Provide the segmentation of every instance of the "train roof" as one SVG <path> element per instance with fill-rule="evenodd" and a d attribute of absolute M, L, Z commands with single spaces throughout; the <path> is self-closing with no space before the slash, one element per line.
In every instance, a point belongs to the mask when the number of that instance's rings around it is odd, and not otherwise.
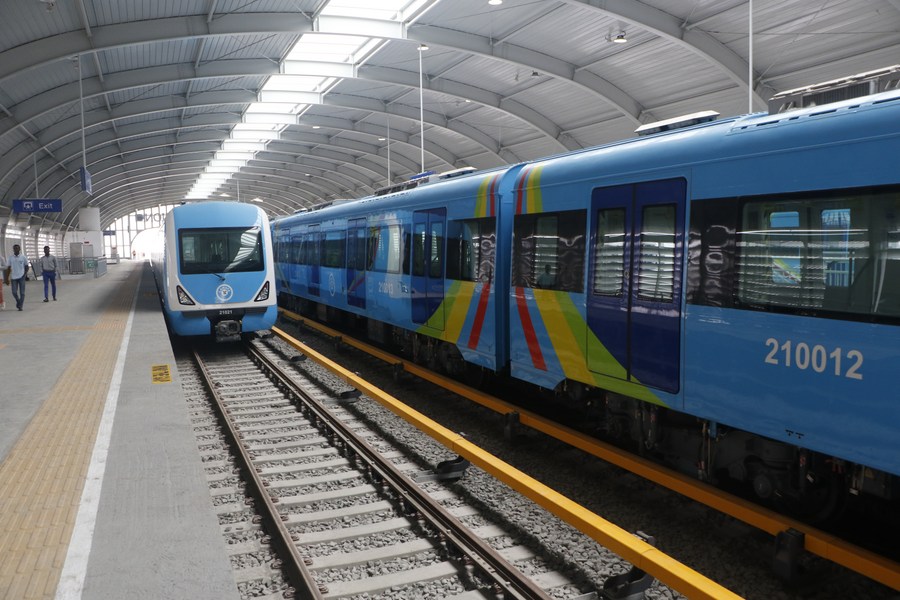
<path fill-rule="evenodd" d="M 179 226 L 214 227 L 225 227 L 239 225 L 250 225 L 258 223 L 262 226 L 268 225 L 268 218 L 264 210 L 253 204 L 239 202 L 219 201 L 202 201 L 185 203 L 174 208 L 170 213 Z"/>
<path fill-rule="evenodd" d="M 700 122 L 670 129 L 668 124 L 656 132 L 602 145 L 484 171 L 466 172 L 452 179 L 444 180 L 437 178 L 406 187 L 399 185 L 385 195 L 372 195 L 342 205 L 323 208 L 330 219 L 357 212 L 368 204 L 382 210 L 407 203 L 413 189 L 417 199 L 426 199 L 431 193 L 443 194 L 452 188 L 456 194 L 472 193 L 471 188 L 481 185 L 485 176 L 491 176 L 522 168 L 542 168 L 541 185 L 552 185 L 558 180 L 572 181 L 581 177 L 596 178 L 598 174 L 628 173 L 723 159 L 778 149 L 782 150 L 814 144 L 840 143 L 872 135 L 900 135 L 900 89 L 876 94 L 774 114 L 758 113 L 710 121 L 710 112 L 698 115 Z M 322 211 L 309 212 L 285 218 L 291 222 L 296 218 Z M 891 111 L 885 115 L 877 111 L 883 107 Z M 315 220 L 324 218 L 320 213 Z M 744 136 L 756 133 L 763 135 Z"/>
<path fill-rule="evenodd" d="M 581 150 L 552 156 L 530 162 L 530 166 L 542 168 L 541 184 L 552 184 L 555 176 L 571 179 L 582 169 L 587 176 L 597 177 L 598 168 L 607 173 L 663 168 L 708 161 L 715 161 L 763 152 L 815 145 L 843 143 L 866 137 L 892 135 L 900 137 L 900 90 L 893 90 L 868 96 L 776 114 L 759 113 L 706 122 L 682 128 L 660 132 Z"/>

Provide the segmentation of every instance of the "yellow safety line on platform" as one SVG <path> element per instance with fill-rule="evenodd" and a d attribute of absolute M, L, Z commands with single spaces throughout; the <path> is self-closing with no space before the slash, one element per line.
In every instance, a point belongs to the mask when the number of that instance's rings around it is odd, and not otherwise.
<path fill-rule="evenodd" d="M 0 598 L 23 599 L 54 597 L 70 540 L 99 424 L 120 345 L 142 270 L 135 268 L 118 289 L 81 347 L 73 349 L 74 357 L 44 402 L 0 466 Z"/>
<path fill-rule="evenodd" d="M 459 434 L 444 427 L 303 344 L 280 329 L 273 328 L 274 332 L 303 354 L 333 372 L 350 385 L 361 391 L 440 443 L 576 528 L 627 561 L 692 599 L 726 600 L 742 598 L 729 590 L 679 562 L 625 530 L 597 515 L 468 441 Z"/>
<path fill-rule="evenodd" d="M 894 589 L 900 589 L 900 564 L 842 540 L 815 528 L 754 504 L 687 476 L 646 460 L 502 401 L 463 384 L 446 378 L 358 340 L 341 338 L 343 343 L 357 348 L 390 364 L 402 364 L 405 371 L 423 379 L 444 387 L 500 414 L 517 413 L 522 425 L 543 433 L 608 462 L 729 515 L 770 534 L 775 535 L 788 529 L 794 529 L 804 534 L 804 547 L 807 551 L 844 566 Z M 334 337 L 341 337 L 339 332 L 294 313 L 281 309 L 282 313 L 290 319 Z"/>

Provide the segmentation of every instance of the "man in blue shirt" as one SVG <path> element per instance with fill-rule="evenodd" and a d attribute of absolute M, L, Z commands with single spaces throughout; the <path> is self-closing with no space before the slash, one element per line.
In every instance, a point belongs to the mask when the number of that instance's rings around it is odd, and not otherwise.
<path fill-rule="evenodd" d="M 13 254 L 7 258 L 7 271 L 13 296 L 16 301 L 16 306 L 19 311 L 23 310 L 23 306 L 25 294 L 25 286 L 26 276 L 28 269 L 28 261 L 24 254 L 22 254 L 20 246 L 17 244 L 13 246 Z"/>

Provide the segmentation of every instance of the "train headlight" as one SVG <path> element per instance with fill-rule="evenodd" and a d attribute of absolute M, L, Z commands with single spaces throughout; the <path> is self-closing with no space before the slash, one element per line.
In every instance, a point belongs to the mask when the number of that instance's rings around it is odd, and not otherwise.
<path fill-rule="evenodd" d="M 269 297 L 269 283 L 270 282 L 266 281 L 254 300 L 258 302 L 267 300 Z"/>
<path fill-rule="evenodd" d="M 194 305 L 195 303 L 187 293 L 183 289 L 180 285 L 176 285 L 176 291 L 179 304 L 186 305 Z"/>

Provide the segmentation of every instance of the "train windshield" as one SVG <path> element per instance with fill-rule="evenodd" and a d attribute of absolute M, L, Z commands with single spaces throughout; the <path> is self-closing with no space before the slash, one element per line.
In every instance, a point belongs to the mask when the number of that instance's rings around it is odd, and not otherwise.
<path fill-rule="evenodd" d="M 231 272 L 255 272 L 264 270 L 261 231 L 259 227 L 223 228 L 183 229 L 178 231 L 180 272 L 185 275 L 192 274 Z"/>

